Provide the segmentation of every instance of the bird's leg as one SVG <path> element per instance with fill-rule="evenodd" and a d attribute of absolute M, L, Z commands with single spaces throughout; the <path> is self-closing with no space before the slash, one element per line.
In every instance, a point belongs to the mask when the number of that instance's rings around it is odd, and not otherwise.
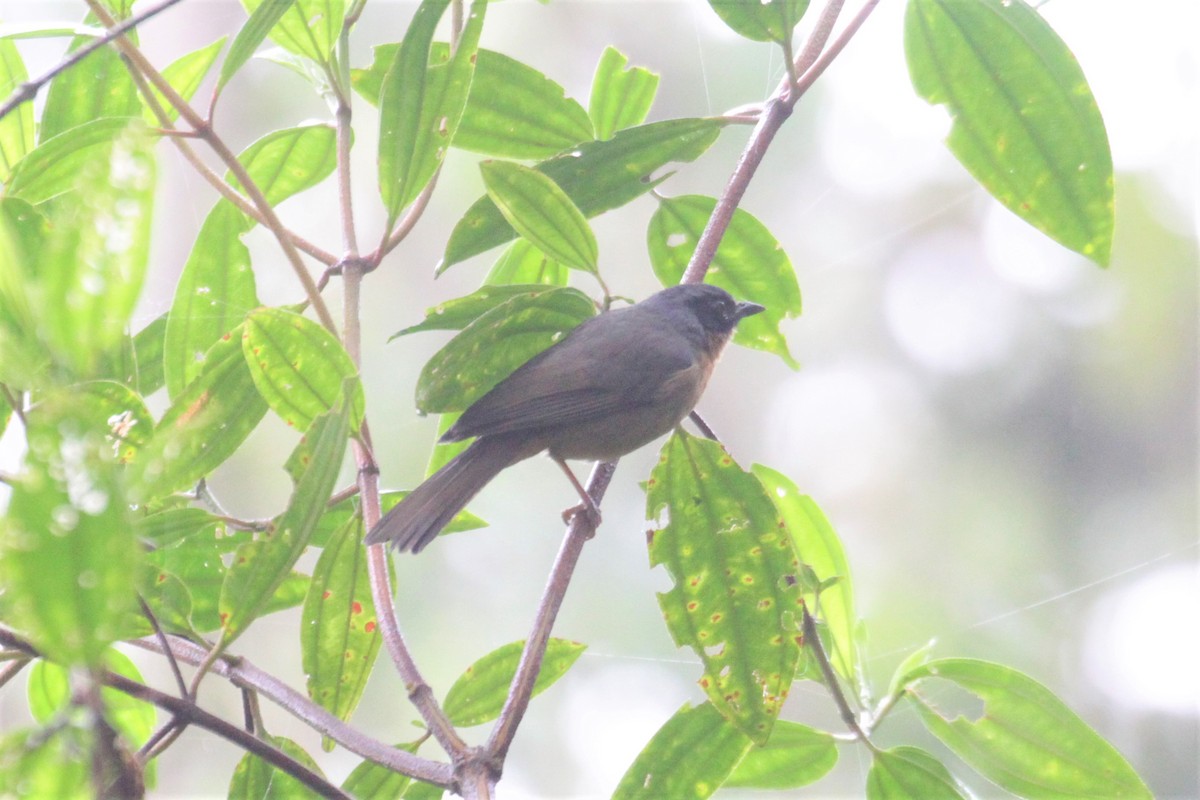
<path fill-rule="evenodd" d="M 552 455 L 553 459 L 560 467 L 576 490 L 583 502 L 564 510 L 562 516 L 564 523 L 569 524 L 572 518 L 581 512 L 587 515 L 589 525 L 593 532 L 599 525 L 601 521 L 601 512 L 591 497 L 564 460 Z"/>

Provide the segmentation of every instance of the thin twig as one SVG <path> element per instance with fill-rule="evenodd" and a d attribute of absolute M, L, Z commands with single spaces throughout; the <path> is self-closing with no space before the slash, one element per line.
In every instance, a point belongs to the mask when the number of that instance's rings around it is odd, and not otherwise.
<path fill-rule="evenodd" d="M 868 0 L 838 37 L 811 65 L 805 68 L 803 73 L 796 85 L 794 94 L 797 99 L 811 86 L 837 57 L 865 22 L 878 4 L 879 0 Z"/>
<path fill-rule="evenodd" d="M 553 626 L 584 545 L 595 533 L 586 514 L 576 514 L 569 526 L 538 606 L 532 630 L 526 642 L 503 709 L 488 741 L 487 750 L 498 763 L 503 763 L 521 720 L 527 709 Z M 587 490 L 596 506 L 600 504 L 615 472 L 617 462 L 597 462 L 589 477 Z"/>
<path fill-rule="evenodd" d="M 156 616 L 143 597 L 139 592 L 137 597 L 143 616 L 148 620 L 152 627 L 155 637 L 159 642 L 167 658 L 169 667 L 181 697 L 187 695 L 187 685 L 178 663 L 170 649 L 165 634 L 160 625 Z"/>
<path fill-rule="evenodd" d="M 802 606 L 802 631 L 805 644 L 815 656 L 821 673 L 839 711 L 840 716 L 855 737 L 873 751 L 877 749 L 865 731 L 860 727 L 857 716 L 850 706 L 841 687 L 840 683 L 821 642 L 815 621 L 806 606 Z"/>
<path fill-rule="evenodd" d="M 213 665 L 212 672 L 242 689 L 251 689 L 296 717 L 318 733 L 331 739 L 348 750 L 398 772 L 444 787 L 452 785 L 453 777 L 450 765 L 429 760 L 395 748 L 372 738 L 346 723 L 302 694 L 242 657 L 234 662 L 222 659 Z M 200 663 L 208 653 L 202 648 L 178 637 L 168 637 L 171 650 L 181 662 L 195 665 Z M 154 652 L 161 652 L 158 642 L 151 639 L 140 639 L 129 644 Z M 5 628 L 0 627 L 0 642 L 4 641 Z"/>
<path fill-rule="evenodd" d="M 22 655 L 4 664 L 0 669 L 0 687 L 2 687 L 19 674 L 32 659 L 28 656 Z"/>
<path fill-rule="evenodd" d="M 38 78 L 24 82 L 18 86 L 0 108 L 0 119 L 4 118 L 23 103 L 33 100 L 42 86 L 92 53 L 149 19 L 176 4 L 182 0 L 164 0 L 158 4 L 148 8 L 138 14 L 108 28 L 105 33 L 77 49 Z"/>
<path fill-rule="evenodd" d="M 249 733 L 202 709 L 190 700 L 169 695 L 112 672 L 104 674 L 103 683 L 133 697 L 153 704 L 192 724 L 210 731 L 230 741 L 299 781 L 322 797 L 351 800 L 351 796 L 305 765 L 289 756 L 266 740 Z"/>

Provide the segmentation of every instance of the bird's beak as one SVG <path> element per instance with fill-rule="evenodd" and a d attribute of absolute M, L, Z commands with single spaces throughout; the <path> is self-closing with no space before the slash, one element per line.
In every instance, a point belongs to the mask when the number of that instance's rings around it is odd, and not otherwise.
<path fill-rule="evenodd" d="M 739 302 L 736 307 L 735 319 L 739 321 L 744 318 L 750 316 L 763 312 L 766 308 L 762 305 L 750 302 Z"/>

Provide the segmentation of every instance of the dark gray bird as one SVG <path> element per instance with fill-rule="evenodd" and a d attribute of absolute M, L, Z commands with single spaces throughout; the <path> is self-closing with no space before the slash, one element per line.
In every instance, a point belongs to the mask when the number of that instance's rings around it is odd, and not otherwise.
<path fill-rule="evenodd" d="M 740 319 L 764 311 L 762 305 L 735 301 L 725 290 L 706 284 L 685 284 L 668 288 L 635 305 L 605 313 L 583 322 L 559 342 L 530 359 L 468 408 L 440 440 L 448 443 L 477 436 L 476 441 L 419 486 L 380 520 L 364 540 L 369 545 L 391 542 L 399 551 L 420 552 L 499 471 L 547 449 L 568 475 L 590 512 L 596 508 L 564 461 L 568 459 L 614 460 L 631 452 L 674 428 L 696 406 L 719 356 Z"/>

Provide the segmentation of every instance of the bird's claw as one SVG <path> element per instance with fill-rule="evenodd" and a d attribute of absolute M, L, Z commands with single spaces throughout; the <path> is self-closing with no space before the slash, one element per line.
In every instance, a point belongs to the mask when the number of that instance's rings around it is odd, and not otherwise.
<path fill-rule="evenodd" d="M 564 524 L 569 524 L 574 520 L 576 516 L 583 515 L 585 523 L 594 531 L 601 524 L 602 518 L 599 508 L 592 504 L 587 504 L 581 503 L 567 509 L 562 512 L 562 517 Z"/>

